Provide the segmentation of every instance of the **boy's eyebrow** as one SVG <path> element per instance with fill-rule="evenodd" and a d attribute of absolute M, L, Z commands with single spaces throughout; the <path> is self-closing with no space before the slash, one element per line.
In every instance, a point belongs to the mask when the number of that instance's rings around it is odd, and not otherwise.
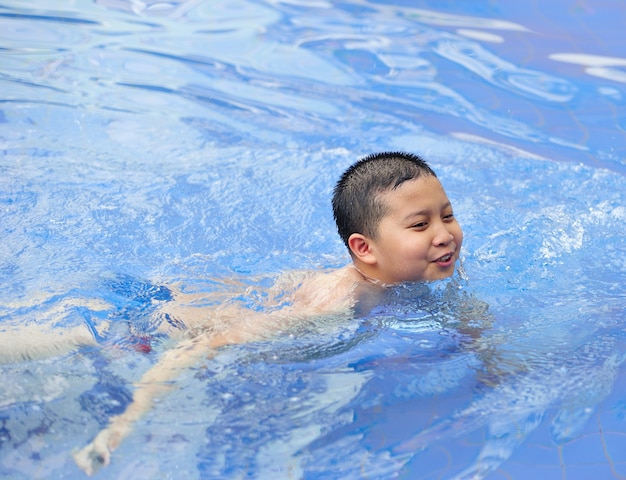
<path fill-rule="evenodd" d="M 428 215 L 432 212 L 431 211 L 427 209 L 425 209 L 420 211 L 412 212 L 405 217 L 404 220 L 407 221 L 412 218 L 423 215 Z M 451 207 L 451 202 L 449 201 L 442 205 L 441 210 L 444 210 L 450 207 Z"/>
<path fill-rule="evenodd" d="M 409 220 L 412 218 L 424 215 L 427 215 L 431 212 L 428 210 L 424 210 L 420 211 L 412 212 L 405 217 L 404 220 Z"/>

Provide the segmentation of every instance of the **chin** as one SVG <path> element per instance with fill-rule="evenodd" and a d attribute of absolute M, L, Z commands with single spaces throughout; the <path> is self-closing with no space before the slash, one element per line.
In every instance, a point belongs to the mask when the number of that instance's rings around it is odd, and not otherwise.
<path fill-rule="evenodd" d="M 454 268 L 450 268 L 450 269 L 443 272 L 441 272 L 437 275 L 433 275 L 433 276 L 427 279 L 422 280 L 424 281 L 436 281 L 445 279 L 450 277 L 453 276 L 455 270 Z"/>

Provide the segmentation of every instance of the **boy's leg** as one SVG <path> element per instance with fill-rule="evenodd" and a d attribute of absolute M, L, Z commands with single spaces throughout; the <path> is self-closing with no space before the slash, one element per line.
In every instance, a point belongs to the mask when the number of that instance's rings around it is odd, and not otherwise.
<path fill-rule="evenodd" d="M 68 315 L 68 312 L 77 308 L 87 310 L 91 312 L 105 311 L 110 309 L 110 304 L 99 300 L 68 298 L 38 316 L 35 321 L 26 325 L 0 323 L 0 363 L 10 363 L 43 358 L 66 354 L 82 346 L 97 345 L 97 336 L 103 335 L 109 329 L 109 321 L 102 321 L 95 325 L 89 321 L 73 327 L 55 326 L 57 322 Z"/>
<path fill-rule="evenodd" d="M 96 341 L 91 332 L 84 324 L 69 328 L 53 327 L 44 325 L 34 324 L 20 327 L 9 327 L 0 331 L 0 363 L 8 363 L 50 357 L 64 354 L 84 345 L 96 345 Z"/>

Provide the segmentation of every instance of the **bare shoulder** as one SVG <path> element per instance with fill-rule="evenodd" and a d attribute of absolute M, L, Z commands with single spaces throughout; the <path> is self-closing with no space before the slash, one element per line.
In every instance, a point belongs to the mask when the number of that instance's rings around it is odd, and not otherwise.
<path fill-rule="evenodd" d="M 278 318 L 298 318 L 362 312 L 364 306 L 376 301 L 376 293 L 370 290 L 376 290 L 352 265 L 332 270 L 297 270 L 287 271 L 280 275 L 269 289 L 263 305 L 267 319 L 272 321 Z M 225 297 L 183 293 L 178 289 L 172 288 L 173 300 L 159 307 L 158 314 L 168 320 L 160 327 L 171 336 L 178 337 L 190 330 L 201 329 L 223 329 L 237 324 L 241 326 L 241 318 L 251 318 L 250 311 L 243 315 L 241 310 L 247 308 L 231 298 Z M 253 315 L 257 324 L 261 323 L 257 315 Z M 173 328 L 172 325 L 180 323 L 181 328 Z M 240 292 L 245 296 L 248 292 L 249 288 Z"/>
<path fill-rule="evenodd" d="M 359 299 L 359 293 L 362 289 L 363 277 L 351 265 L 331 271 L 312 272 L 304 279 L 294 295 L 294 309 L 309 314 L 327 314 L 347 312 L 353 310 Z"/>

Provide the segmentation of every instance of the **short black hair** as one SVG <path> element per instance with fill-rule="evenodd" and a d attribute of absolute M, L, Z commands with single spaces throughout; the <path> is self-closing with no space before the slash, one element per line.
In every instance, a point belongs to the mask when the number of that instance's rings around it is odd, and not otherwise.
<path fill-rule="evenodd" d="M 383 152 L 369 155 L 359 160 L 345 171 L 335 186 L 332 202 L 333 212 L 339 235 L 347 247 L 349 238 L 353 233 L 359 233 L 373 239 L 377 238 L 378 228 L 379 223 L 387 212 L 387 207 L 381 199 L 381 194 L 395 189 L 405 182 L 425 176 L 437 177 L 431 167 L 420 157 L 414 154 L 402 152 Z"/>

